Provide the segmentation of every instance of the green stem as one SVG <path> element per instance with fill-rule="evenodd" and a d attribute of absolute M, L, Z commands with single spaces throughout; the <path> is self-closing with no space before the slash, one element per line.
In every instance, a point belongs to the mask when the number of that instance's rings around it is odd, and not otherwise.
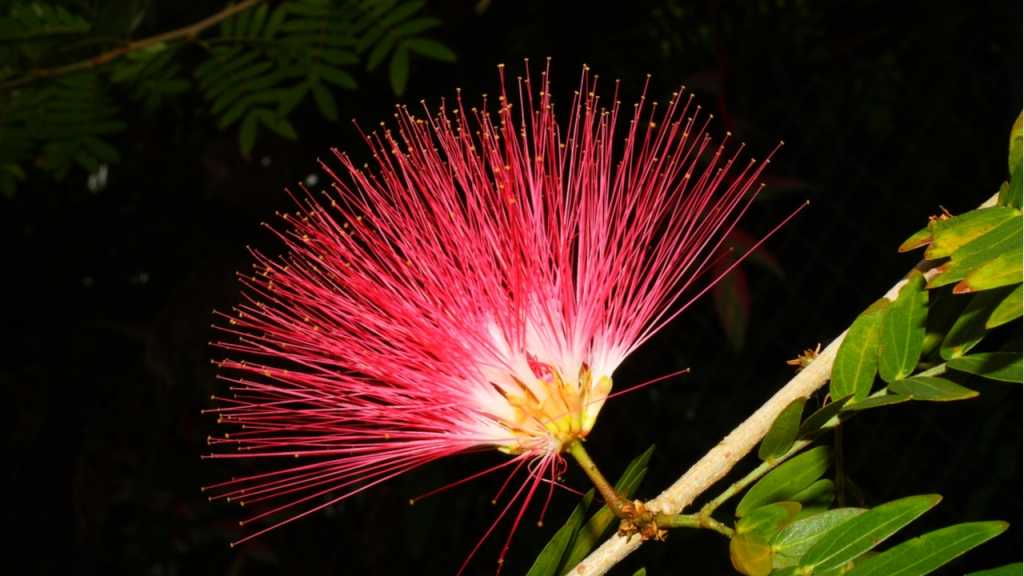
<path fill-rule="evenodd" d="M 811 444 L 811 440 L 799 440 L 782 456 L 765 461 L 739 480 L 735 482 L 716 497 L 705 504 L 697 515 L 710 518 L 712 513 L 725 502 L 749 486 L 790 457 Z"/>
<path fill-rule="evenodd" d="M 632 521 L 632 507 L 615 489 L 602 474 L 585 449 L 581 440 L 575 438 L 566 447 L 567 452 L 574 457 L 600 494 L 609 508 L 620 518 Z"/>
<path fill-rule="evenodd" d="M 668 514 L 656 514 L 655 521 L 659 527 L 666 528 L 700 528 L 713 530 L 729 538 L 733 536 L 734 532 L 731 528 L 709 516 L 703 516 L 700 514 L 687 515 L 683 514 L 674 515 Z"/>

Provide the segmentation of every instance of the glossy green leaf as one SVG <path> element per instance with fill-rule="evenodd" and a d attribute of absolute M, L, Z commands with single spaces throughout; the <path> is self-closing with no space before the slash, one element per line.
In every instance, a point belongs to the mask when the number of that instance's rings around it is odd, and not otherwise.
<path fill-rule="evenodd" d="M 796 521 L 782 529 L 771 541 L 772 548 L 775 554 L 774 565 L 777 569 L 798 564 L 802 556 L 821 538 L 831 529 L 864 512 L 863 508 L 838 508 Z"/>
<path fill-rule="evenodd" d="M 1024 261 L 1024 248 L 1020 246 L 1003 253 L 968 273 L 965 278 L 955 285 L 953 291 L 958 294 L 988 290 L 1005 286 L 1019 285 L 1024 279 L 1024 272 L 1022 272 L 1022 261 Z"/>
<path fill-rule="evenodd" d="M 928 574 L 964 553 L 1002 533 L 1008 526 L 1007 522 L 996 521 L 963 523 L 936 530 L 904 542 L 862 562 L 849 572 L 847 576 L 920 576 Z"/>
<path fill-rule="evenodd" d="M 985 570 L 968 573 L 964 576 L 1020 576 L 1024 571 L 1024 564 L 1019 562 Z"/>
<path fill-rule="evenodd" d="M 914 400 L 925 401 L 954 401 L 972 398 L 977 396 L 978 392 L 965 387 L 943 378 L 928 376 L 918 376 L 900 380 L 890 384 L 889 388 L 893 393 L 908 395 Z"/>
<path fill-rule="evenodd" d="M 837 399 L 835 399 L 810 415 L 801 425 L 799 431 L 799 436 L 803 438 L 811 435 L 823 428 L 830 426 L 833 420 L 839 414 L 841 410 L 851 399 L 853 395 L 848 395 Z"/>
<path fill-rule="evenodd" d="M 792 522 L 800 511 L 802 507 L 800 503 L 792 501 L 784 501 L 762 506 L 751 511 L 736 523 L 736 534 L 757 534 L 763 538 L 770 539 L 780 530 Z"/>
<path fill-rule="evenodd" d="M 968 305 L 956 320 L 944 339 L 940 348 L 940 355 L 945 361 L 965 355 L 982 340 L 986 333 L 985 324 L 998 304 L 1013 289 L 1005 288 L 995 290 L 985 291 L 974 295 Z"/>
<path fill-rule="evenodd" d="M 1024 315 L 1024 285 L 1018 285 L 1000 300 L 991 313 L 985 323 L 985 329 L 991 329 L 1007 323 Z"/>
<path fill-rule="evenodd" d="M 937 504 L 941 500 L 941 496 L 932 494 L 907 497 L 880 505 L 850 519 L 830 530 L 813 545 L 800 560 L 800 566 L 813 567 L 815 573 L 840 567 L 870 550 Z"/>
<path fill-rule="evenodd" d="M 831 452 L 829 446 L 818 446 L 783 463 L 763 477 L 748 490 L 736 507 L 736 516 L 741 518 L 756 508 L 775 502 L 787 500 L 809 486 L 824 474 L 831 462 Z"/>
<path fill-rule="evenodd" d="M 588 521 L 578 533 L 564 562 L 563 567 L 570 568 L 582 561 L 606 534 L 616 520 L 615 514 L 606 506 L 602 506 Z M 653 444 L 644 452 L 631 461 L 615 484 L 615 490 L 628 499 L 633 496 L 645 477 L 649 461 L 655 449 Z"/>
<path fill-rule="evenodd" d="M 772 551 L 770 545 L 762 538 L 755 534 L 739 534 L 730 539 L 729 549 L 730 553 L 730 559 L 734 568 L 740 573 L 746 576 L 768 576 L 772 570 Z"/>
<path fill-rule="evenodd" d="M 963 246 L 987 233 L 1008 221 L 1020 216 L 1020 211 L 1015 209 L 1003 206 L 976 209 L 944 220 L 936 220 L 929 225 L 932 238 L 931 243 L 924 255 L 926 259 L 936 259 L 950 256 Z"/>
<path fill-rule="evenodd" d="M 885 382 L 892 382 L 912 374 L 919 360 L 925 334 L 928 296 L 923 275 L 915 269 L 882 319 L 879 343 L 878 373 Z"/>
<path fill-rule="evenodd" d="M 968 355 L 953 359 L 948 362 L 948 368 L 959 371 L 977 375 L 993 380 L 1015 383 L 1021 383 L 1024 378 L 1024 372 L 1022 372 L 1022 358 L 1020 353 L 1012 352 L 988 352 Z"/>
<path fill-rule="evenodd" d="M 908 402 L 912 399 L 910 395 L 904 394 L 885 394 L 885 395 L 870 397 L 860 402 L 853 404 L 849 404 L 843 408 L 843 412 L 852 412 L 861 411 Z"/>
<path fill-rule="evenodd" d="M 592 501 L 595 491 L 591 489 L 576 506 L 568 519 L 548 542 L 538 556 L 529 570 L 526 576 L 560 576 L 559 570 L 562 563 L 562 559 L 570 543 L 582 526 L 585 515 Z"/>
<path fill-rule="evenodd" d="M 880 338 L 883 321 L 892 303 L 885 299 L 880 299 L 871 305 L 854 320 L 840 345 L 831 373 L 830 394 L 833 398 L 840 398 L 852 395 L 854 400 L 861 399 L 869 394 L 877 372 L 878 364 Z"/>
<path fill-rule="evenodd" d="M 392 88 L 396 95 L 402 95 L 407 85 L 409 73 L 409 54 L 407 49 L 402 45 L 393 53 L 389 68 L 389 76 Z"/>
<path fill-rule="evenodd" d="M 796 440 L 799 429 L 806 398 L 797 398 L 788 405 L 777 417 L 761 443 L 758 452 L 758 457 L 763 460 L 780 457 L 788 451 Z"/>
<path fill-rule="evenodd" d="M 1004 253 L 1020 247 L 1024 239 L 1020 217 L 1007 220 L 992 230 L 957 249 L 950 257 L 950 261 L 942 266 L 942 272 L 929 281 L 928 288 L 934 288 L 958 282 L 963 279 L 973 270 Z"/>

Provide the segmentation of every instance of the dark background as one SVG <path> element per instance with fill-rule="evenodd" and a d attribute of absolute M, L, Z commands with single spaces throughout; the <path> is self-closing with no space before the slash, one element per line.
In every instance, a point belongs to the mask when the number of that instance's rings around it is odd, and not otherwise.
<path fill-rule="evenodd" d="M 228 309 L 238 298 L 234 272 L 249 263 L 243 245 L 275 246 L 257 224 L 290 203 L 282 188 L 306 177 L 331 145 L 361 156 L 364 148 L 348 123 L 329 124 L 310 107 L 297 120 L 300 143 L 264 139 L 249 162 L 239 155 L 235 132 L 218 133 L 197 102 L 185 98 L 153 117 L 128 108 L 122 163 L 111 168 L 109 187 L 89 193 L 82 173 L 60 182 L 34 178 L 0 204 L 7 300 L 1 380 L 12 408 L 4 469 L 9 482 L 3 513 L 14 557 L 28 560 L 28 573 L 231 574 L 453 573 L 496 514 L 489 501 L 501 480 L 487 479 L 408 507 L 406 499 L 497 461 L 499 456 L 469 456 L 432 465 L 232 551 L 240 509 L 207 501 L 198 488 L 232 474 L 224 464 L 199 461 L 206 435 L 220 431 L 200 410 L 220 386 L 210 365 L 211 309 Z M 978 205 L 1006 178 L 1007 131 L 1021 109 L 1021 3 L 1013 2 L 634 1 L 600 7 L 594 2 L 431 3 L 426 10 L 444 19 L 441 37 L 460 57 L 456 64 L 417 64 L 405 100 L 495 91 L 497 62 L 516 72 L 522 57 L 553 57 L 555 98 L 567 102 L 584 62 L 607 79 L 622 78 L 625 101 L 635 97 L 646 72 L 654 74 L 653 93 L 663 97 L 685 82 L 717 116 L 715 131 L 731 130 L 761 153 L 786 140 L 770 171 L 770 187 L 744 226 L 755 235 L 807 198 L 813 205 L 766 246 L 784 268 L 784 278 L 745 265 L 753 305 L 746 341 L 739 351 L 729 345 L 709 299 L 693 308 L 616 372 L 619 387 L 689 365 L 691 375 L 608 402 L 592 436 L 590 452 L 611 476 L 651 443 L 658 444 L 641 496 L 653 496 L 785 382 L 793 372 L 783 362 L 819 342 L 826 343 L 915 263 L 915 255 L 897 255 L 895 247 L 943 206 L 955 213 Z M 916 493 L 940 492 L 946 499 L 907 533 L 972 519 L 1005 519 L 1013 524 L 1008 532 L 952 566 L 951 574 L 1021 559 L 1021 387 L 979 381 L 980 399 L 943 405 L 905 405 L 862 415 L 846 427 L 846 464 L 869 505 Z M 646 565 L 650 574 L 729 574 L 727 542 L 712 533 L 677 533 L 664 545 L 646 545 L 617 569 L 622 575 Z M 521 574 L 572 507 L 574 497 L 557 496 L 544 529 L 528 518 L 516 536 L 505 573 Z M 385 71 L 362 75 L 360 90 L 344 97 L 342 115 L 372 125 L 391 116 Z M 180 27 L 220 9 L 220 2 L 155 3 L 144 34 Z M 503 532 L 483 548 L 468 573 L 492 573 Z M 573 473 L 568 482 L 582 488 L 585 479 Z"/>

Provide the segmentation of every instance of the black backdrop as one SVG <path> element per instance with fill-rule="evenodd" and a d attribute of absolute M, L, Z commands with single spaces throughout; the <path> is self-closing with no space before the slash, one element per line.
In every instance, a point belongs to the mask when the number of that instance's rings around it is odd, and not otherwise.
<path fill-rule="evenodd" d="M 90 194 L 80 173 L 60 182 L 32 179 L 0 208 L 0 233 L 4 237 L 5 353 L 0 375 L 13 407 L 4 469 L 10 483 L 3 511 L 14 557 L 28 559 L 31 573 L 242 574 L 452 573 L 497 512 L 488 504 L 499 480 L 485 480 L 408 508 L 407 498 L 483 467 L 498 456 L 475 456 L 436 464 L 232 551 L 226 542 L 237 535 L 238 508 L 208 503 L 198 488 L 231 472 L 220 465 L 200 462 L 205 436 L 217 427 L 199 412 L 217 386 L 209 360 L 211 308 L 229 308 L 237 296 L 233 271 L 247 266 L 244 244 L 274 245 L 256 224 L 289 203 L 281 188 L 305 177 L 331 145 L 361 155 L 364 149 L 350 125 L 325 123 L 312 108 L 299 117 L 300 143 L 264 140 L 249 162 L 239 156 L 234 133 L 219 134 L 188 97 L 154 118 L 130 109 L 122 163 L 111 168 L 109 188 Z M 590 2 L 529 2 L 433 3 L 427 10 L 444 18 L 443 38 L 459 55 L 457 64 L 420 64 L 413 71 L 406 100 L 495 91 L 497 62 L 515 71 L 522 56 L 554 58 L 554 95 L 567 102 L 584 62 L 608 79 L 622 78 L 627 101 L 650 71 L 655 94 L 665 95 L 684 82 L 718 115 L 716 130 L 731 129 L 761 152 L 782 138 L 787 144 L 770 169 L 773 185 L 744 226 L 760 232 L 805 198 L 813 205 L 767 245 L 784 268 L 784 279 L 747 266 L 753 307 L 746 342 L 739 352 L 728 346 L 709 300 L 696 306 L 621 367 L 615 380 L 622 386 L 689 365 L 692 375 L 609 402 L 590 440 L 592 454 L 612 476 L 651 442 L 659 445 L 641 495 L 652 496 L 779 387 L 792 373 L 783 361 L 818 342 L 828 342 L 915 262 L 894 248 L 942 205 L 956 213 L 980 203 L 1005 179 L 1007 130 L 1021 108 L 1021 6 L 1019 2 L 892 2 L 826 3 L 791 1 L 632 2 L 603 7 Z M 923 492 L 942 492 L 945 502 L 914 526 L 919 530 L 968 519 L 1006 519 L 1011 531 L 954 565 L 951 574 L 1021 559 L 1021 399 L 1019 387 L 984 384 L 980 399 L 947 405 L 895 407 L 858 417 L 846 430 L 847 465 L 870 503 Z M 645 564 L 653 574 L 729 572 L 726 543 L 717 535 L 679 533 L 664 545 L 647 545 L 618 569 L 626 574 Z M 506 574 L 522 573 L 572 505 L 572 497 L 556 498 L 545 529 L 526 522 L 515 539 Z M 342 101 L 342 114 L 370 125 L 391 115 L 385 75 L 377 72 Z M 179 27 L 219 9 L 219 2 L 156 3 L 149 32 Z M 492 573 L 500 536 L 485 546 L 469 573 Z"/>

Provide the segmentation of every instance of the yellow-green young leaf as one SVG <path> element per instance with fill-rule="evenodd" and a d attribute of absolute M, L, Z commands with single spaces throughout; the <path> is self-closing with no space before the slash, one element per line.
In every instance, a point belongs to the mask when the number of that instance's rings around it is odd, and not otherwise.
<path fill-rule="evenodd" d="M 774 552 L 774 568 L 781 568 L 796 565 L 809 548 L 830 530 L 848 520 L 865 512 L 863 508 L 838 508 L 796 521 L 782 529 L 771 541 L 771 545 Z"/>
<path fill-rule="evenodd" d="M 878 364 L 880 335 L 884 318 L 892 304 L 887 299 L 879 299 L 858 316 L 851 325 L 838 350 L 831 373 L 830 394 L 832 398 L 840 398 L 853 395 L 854 401 L 864 398 L 869 394 L 877 372 Z"/>
<path fill-rule="evenodd" d="M 777 532 L 792 522 L 801 510 L 801 503 L 792 501 L 778 502 L 760 507 L 752 511 L 736 523 L 736 534 L 756 534 L 767 540 L 771 539 Z"/>
<path fill-rule="evenodd" d="M 831 452 L 829 446 L 819 446 L 794 457 L 763 477 L 749 489 L 737 505 L 736 516 L 741 518 L 756 508 L 772 503 L 790 499 L 823 475 L 831 462 Z"/>
<path fill-rule="evenodd" d="M 1022 114 L 1019 114 L 1011 129 L 1009 143 L 1009 149 L 1008 160 L 1009 172 L 1012 173 L 1021 166 L 1022 160 Z"/>
<path fill-rule="evenodd" d="M 839 567 L 867 552 L 934 506 L 941 500 L 941 496 L 934 494 L 907 497 L 878 506 L 852 518 L 830 530 L 811 547 L 800 560 L 800 566 L 813 567 L 815 574 Z"/>
<path fill-rule="evenodd" d="M 646 576 L 646 568 L 642 567 L 635 572 L 634 572 L 633 576 Z"/>
<path fill-rule="evenodd" d="M 935 220 L 929 225 L 932 241 L 925 253 L 925 259 L 935 259 L 950 256 L 959 248 L 994 229 L 1005 222 L 1020 215 L 1020 211 L 1013 208 L 1002 206 L 976 209 L 945 220 Z"/>
<path fill-rule="evenodd" d="M 758 455 L 760 459 L 765 460 L 781 456 L 787 452 L 792 446 L 797 437 L 806 398 L 797 398 L 786 407 L 775 420 L 759 446 Z"/>
<path fill-rule="evenodd" d="M 950 257 L 950 261 L 941 267 L 942 272 L 929 281 L 928 288 L 934 288 L 958 282 L 973 270 L 1004 253 L 1020 247 L 1024 239 L 1020 217 L 1016 217 L 1005 221 L 993 229 L 957 249 Z"/>
<path fill-rule="evenodd" d="M 1022 274 L 1022 260 L 1024 260 L 1024 250 L 1019 245 L 1017 248 L 1004 253 L 989 261 L 968 273 L 964 279 L 954 286 L 953 291 L 958 294 L 987 290 L 1000 287 L 1020 284 L 1024 278 Z"/>
<path fill-rule="evenodd" d="M 1024 176 L 1024 171 L 1019 165 L 1014 169 L 1010 171 L 1010 179 L 1005 190 L 1000 190 L 998 201 L 999 205 L 1009 206 L 1017 208 L 1021 208 L 1024 194 L 1022 190 L 1022 176 Z"/>
<path fill-rule="evenodd" d="M 965 576 L 1020 576 L 1024 571 L 1024 564 L 1018 562 L 986 570 L 971 572 Z"/>
<path fill-rule="evenodd" d="M 1016 383 L 1021 383 L 1024 378 L 1024 372 L 1022 372 L 1022 359 L 1021 354 L 1013 352 L 990 352 L 986 353 L 980 353 L 963 356 L 949 361 L 947 366 L 954 370 L 973 374 L 993 380 Z"/>
<path fill-rule="evenodd" d="M 932 234 L 930 228 L 926 226 L 916 232 L 901 244 L 898 249 L 898 252 L 902 253 L 914 250 L 931 243 L 932 239 Z"/>
<path fill-rule="evenodd" d="M 901 290 L 897 298 L 889 308 L 887 313 L 883 316 L 879 342 L 878 371 L 883 380 L 891 382 L 910 375 L 915 369 L 922 350 L 926 326 L 928 293 L 925 289 L 925 282 L 922 274 L 915 270 Z"/>
<path fill-rule="evenodd" d="M 1024 285 L 1018 285 L 998 303 L 986 321 L 985 326 L 986 329 L 991 329 L 1009 322 L 1018 318 L 1024 314 Z"/>
<path fill-rule="evenodd" d="M 768 576 L 772 571 L 772 549 L 762 538 L 754 534 L 735 535 L 730 541 L 730 559 L 734 568 L 740 573 L 749 576 Z"/>
<path fill-rule="evenodd" d="M 929 573 L 975 547 L 993 538 L 1007 529 L 1009 523 L 998 521 L 963 523 L 936 530 L 904 542 L 860 563 L 847 576 L 921 576 Z"/>
<path fill-rule="evenodd" d="M 912 400 L 911 396 L 904 394 L 884 394 L 886 395 L 870 397 L 860 402 L 849 404 L 843 408 L 843 412 L 853 412 L 860 411 L 903 403 Z"/>
<path fill-rule="evenodd" d="M 538 556 L 526 576 L 561 576 L 559 572 L 562 558 L 566 550 L 581 527 L 587 510 L 593 498 L 594 491 L 592 488 L 575 507 L 569 518 L 548 542 Z"/>
<path fill-rule="evenodd" d="M 897 394 L 909 395 L 913 400 L 926 401 L 954 401 L 972 398 L 977 396 L 978 392 L 962 386 L 943 378 L 928 376 L 918 376 L 896 381 L 889 385 L 889 390 Z"/>
<path fill-rule="evenodd" d="M 1012 290 L 1008 288 L 980 292 L 973 296 L 970 302 L 954 323 L 945 337 L 940 348 L 940 355 L 945 361 L 964 355 L 982 340 L 986 333 L 985 323 L 1001 300 Z"/>
<path fill-rule="evenodd" d="M 616 519 L 615 514 L 606 505 L 594 513 L 578 533 L 562 565 L 563 569 L 574 566 L 584 559 L 594 547 L 605 535 Z M 646 475 L 648 463 L 656 446 L 652 445 L 643 453 L 631 461 L 615 484 L 616 491 L 627 499 L 633 496 Z"/>
<path fill-rule="evenodd" d="M 799 436 L 803 438 L 811 435 L 823 428 L 830 426 L 843 407 L 851 400 L 852 395 L 848 395 L 834 400 L 811 414 L 801 425 L 799 431 Z"/>

